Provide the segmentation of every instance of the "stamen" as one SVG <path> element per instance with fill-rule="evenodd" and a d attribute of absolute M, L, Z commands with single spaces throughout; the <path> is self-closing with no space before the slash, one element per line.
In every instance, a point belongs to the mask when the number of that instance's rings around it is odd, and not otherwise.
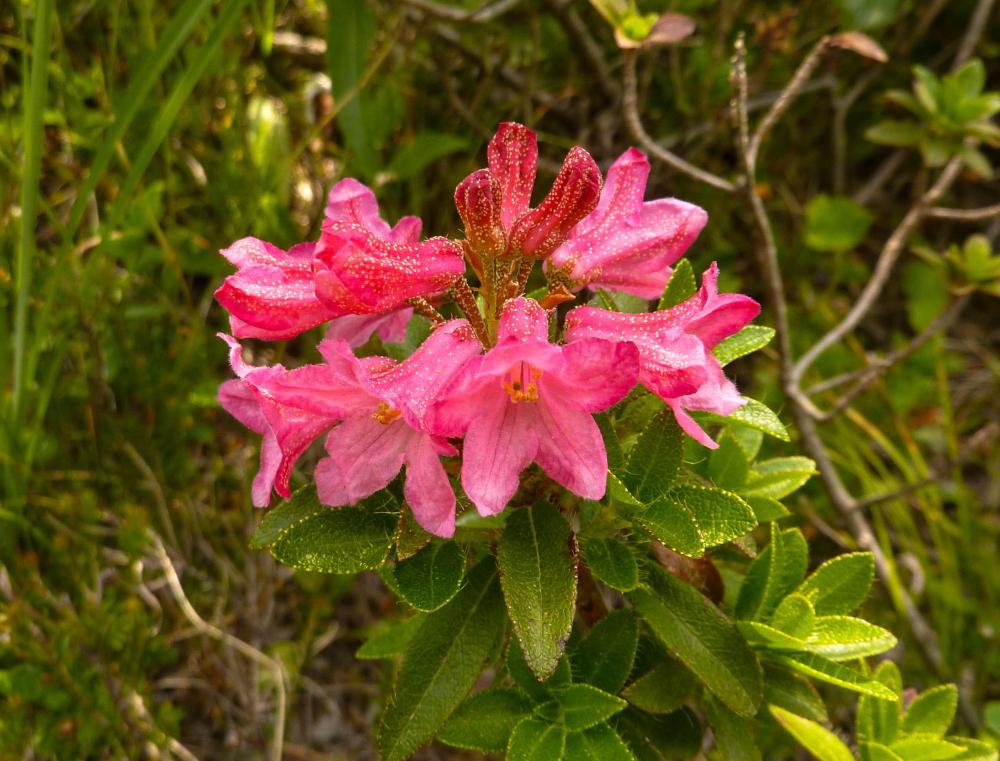
<path fill-rule="evenodd" d="M 515 403 L 524 402 L 537 402 L 539 398 L 539 392 L 537 382 L 543 373 L 522 361 L 510 370 L 502 383 L 502 387 Z"/>
<path fill-rule="evenodd" d="M 383 425 L 387 425 L 399 418 L 402 414 L 401 410 L 392 407 L 388 404 L 384 402 L 380 402 L 372 417 Z"/>

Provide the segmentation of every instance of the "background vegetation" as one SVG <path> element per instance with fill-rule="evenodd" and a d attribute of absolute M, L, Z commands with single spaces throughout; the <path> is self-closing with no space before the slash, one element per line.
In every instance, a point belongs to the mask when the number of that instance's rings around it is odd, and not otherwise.
<path fill-rule="evenodd" d="M 228 374 L 224 346 L 213 335 L 226 324 L 211 294 L 229 268 L 216 250 L 241 236 L 256 235 L 284 246 L 316 236 L 326 189 L 341 176 L 355 176 L 375 187 L 388 218 L 419 213 L 429 234 L 455 233 L 453 186 L 481 163 L 485 144 L 499 120 L 520 120 L 540 132 L 544 174 L 567 147 L 583 143 L 604 167 L 637 138 L 622 85 L 629 72 L 605 17 L 590 3 L 540 0 L 453 3 L 333 0 L 37 1 L 6 4 L 0 12 L 0 317 L 3 419 L 0 443 L 0 758 L 258 758 L 264 755 L 275 720 L 274 658 L 289 672 L 285 757 L 292 759 L 371 759 L 370 727 L 381 706 L 385 667 L 353 658 L 369 626 L 392 605 L 376 575 L 352 580 L 287 571 L 246 543 L 259 518 L 248 501 L 256 454 L 245 432 L 216 406 L 215 389 Z M 639 3 L 639 11 L 685 13 L 697 30 L 679 44 L 635 52 L 636 106 L 650 140 L 732 184 L 743 175 L 730 114 L 733 44 L 745 34 L 751 124 L 770 110 L 802 61 L 825 34 L 862 29 L 888 53 L 884 64 L 844 50 L 825 55 L 760 151 L 754 189 L 770 216 L 785 286 L 793 351 L 800 356 L 856 303 L 891 235 L 945 170 L 955 178 L 932 212 L 906 230 L 886 287 L 858 326 L 818 358 L 803 387 L 821 383 L 812 402 L 834 413 L 814 423 L 832 470 L 853 498 L 846 512 L 826 480 L 812 479 L 785 520 L 813 537 L 812 561 L 874 542 L 883 557 L 881 580 L 865 608 L 865 618 L 895 631 L 906 686 L 921 689 L 946 679 L 960 685 L 962 727 L 969 735 L 1000 737 L 997 540 L 1000 493 L 1000 368 L 995 246 L 1000 230 L 995 135 L 969 100 L 1000 86 L 1000 23 L 992 2 L 887 0 L 802 2 L 677 0 Z M 746 193 L 710 186 L 655 160 L 651 196 L 675 195 L 706 207 L 711 221 L 689 256 L 697 269 L 719 260 L 726 290 L 743 290 L 763 301 L 765 325 L 776 319 L 758 256 L 758 227 Z M 786 404 L 776 353 L 734 363 L 740 386 L 778 410 Z M 264 358 L 307 360 L 309 339 L 261 348 Z M 185 611 L 169 577 L 168 555 L 199 618 Z M 982 69 L 942 85 L 937 79 L 975 56 Z M 854 723 L 847 698 L 834 719 L 846 738 Z M 923 65 L 914 99 L 886 92 L 911 91 L 914 64 Z M 453 751 L 433 746 L 422 757 L 447 758 Z M 947 209 L 984 209 L 967 219 Z"/>

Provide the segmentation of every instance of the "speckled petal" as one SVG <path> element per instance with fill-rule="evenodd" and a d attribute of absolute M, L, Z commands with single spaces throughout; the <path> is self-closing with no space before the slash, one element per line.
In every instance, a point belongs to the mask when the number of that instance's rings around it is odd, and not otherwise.
<path fill-rule="evenodd" d="M 433 238 L 414 244 L 395 243 L 375 236 L 358 226 L 339 222 L 326 222 L 313 259 L 316 297 L 332 310 L 358 314 L 383 312 L 402 306 L 408 298 L 440 294 L 465 270 L 461 249 L 455 242 L 442 238 Z"/>
<path fill-rule="evenodd" d="M 339 317 L 331 321 L 327 329 L 326 338 L 343 340 L 354 349 L 368 341 L 372 334 L 377 334 L 383 342 L 392 343 L 405 341 L 407 326 L 413 315 L 413 309 L 408 306 L 380 314 L 347 315 Z"/>
<path fill-rule="evenodd" d="M 412 442 L 406 452 L 406 477 L 404 483 L 404 496 L 420 526 L 430 533 L 443 538 L 450 538 L 454 535 L 456 499 L 447 475 L 439 458 L 436 445 L 430 436 L 424 434 Z"/>
<path fill-rule="evenodd" d="M 372 190 L 354 178 L 346 178 L 337 182 L 329 191 L 325 213 L 326 220 L 344 222 L 359 225 L 374 235 L 385 238 L 389 237 L 391 230 L 389 224 L 381 218 L 376 197 Z"/>
<path fill-rule="evenodd" d="M 536 459 L 543 470 L 557 482 L 574 493 L 586 499 L 597 500 L 604 496 L 608 472 L 606 451 L 600 431 L 592 416 L 575 405 L 566 405 L 558 395 L 547 393 L 543 377 L 541 395 L 533 419 L 538 448 Z"/>
<path fill-rule="evenodd" d="M 636 384 L 639 373 L 639 351 L 633 342 L 616 342 L 598 339 L 582 339 L 561 348 L 564 359 L 564 370 L 553 381 L 561 385 L 561 390 L 556 391 L 556 398 L 572 399 L 573 403 L 590 413 L 602 411 L 623 399 Z"/>
<path fill-rule="evenodd" d="M 489 144 L 487 153 L 489 170 L 500 182 L 502 199 L 501 212 L 501 219 L 504 230 L 509 232 L 514 221 L 528 210 L 536 173 L 538 152 L 536 134 L 525 126 L 515 123 L 507 122 L 500 124 L 497 132 Z"/>
<path fill-rule="evenodd" d="M 541 259 L 546 257 L 565 240 L 571 229 L 595 209 L 600 195 L 602 180 L 600 171 L 590 154 L 580 146 L 575 146 L 568 154 L 548 194 L 538 207 L 527 212 L 517 219 L 511 230 L 508 250 L 510 255 L 523 255 Z"/>

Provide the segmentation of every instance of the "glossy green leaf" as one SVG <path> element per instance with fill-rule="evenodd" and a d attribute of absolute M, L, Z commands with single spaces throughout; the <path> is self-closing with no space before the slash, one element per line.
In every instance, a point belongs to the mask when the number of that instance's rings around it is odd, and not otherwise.
<path fill-rule="evenodd" d="M 507 761 L 559 761 L 563 759 L 566 742 L 566 728 L 560 724 L 553 724 L 533 718 L 526 718 L 516 725 L 511 735 L 507 751 Z"/>
<path fill-rule="evenodd" d="M 808 548 L 804 538 L 798 529 L 781 530 L 775 523 L 771 523 L 771 542 L 751 564 L 740 591 L 735 608 L 738 619 L 766 620 L 780 600 L 797 586 L 804 576 L 808 561 Z"/>
<path fill-rule="evenodd" d="M 847 616 L 821 616 L 816 618 L 812 631 L 805 643 L 807 649 L 832 660 L 848 660 L 876 655 L 887 651 L 896 645 L 896 639 L 889 631 L 863 620 Z"/>
<path fill-rule="evenodd" d="M 513 729 L 522 720 L 530 715 L 531 705 L 515 688 L 495 687 L 470 696 L 459 706 L 436 736 L 437 740 L 451 746 L 467 749 L 500 754 L 506 750 Z"/>
<path fill-rule="evenodd" d="M 807 676 L 863 694 L 884 700 L 893 701 L 897 698 L 894 692 L 881 683 L 841 664 L 813 653 L 789 653 L 772 656 L 776 662 Z"/>
<path fill-rule="evenodd" d="M 805 644 L 803 640 L 771 626 L 757 621 L 738 621 L 736 626 L 749 643 L 757 647 L 778 651 L 796 652 L 805 650 Z"/>
<path fill-rule="evenodd" d="M 812 632 L 816 618 L 814 608 L 808 599 L 798 594 L 791 594 L 781 601 L 775 611 L 770 622 L 773 627 L 779 630 L 799 639 L 804 639 Z"/>
<path fill-rule="evenodd" d="M 756 742 L 758 730 L 756 723 L 753 719 L 737 715 L 719 701 L 706 695 L 703 703 L 713 734 L 715 745 L 727 761 L 761 761 L 762 757 Z"/>
<path fill-rule="evenodd" d="M 849 614 L 859 607 L 869 593 L 874 577 L 874 561 L 871 553 L 849 553 L 835 557 L 819 566 L 795 591 L 809 599 L 818 615 Z"/>
<path fill-rule="evenodd" d="M 459 545 L 453 541 L 431 543 L 411 557 L 396 564 L 393 572 L 399 592 L 403 599 L 417 610 L 426 611 L 436 610 L 449 601 L 459 591 L 465 571 L 465 556 Z"/>
<path fill-rule="evenodd" d="M 683 448 L 683 434 L 670 409 L 662 409 L 647 425 L 632 449 L 626 466 L 620 475 L 623 484 L 640 502 L 649 503 L 659 498 L 672 486 L 681 460 Z"/>
<path fill-rule="evenodd" d="M 705 547 L 698 523 L 689 509 L 680 501 L 666 496 L 653 502 L 645 509 L 635 515 L 635 519 L 662 544 L 690 557 L 701 557 L 704 553 Z"/>
<path fill-rule="evenodd" d="M 766 460 L 756 463 L 751 470 L 745 485 L 740 492 L 745 495 L 780 499 L 794 492 L 807 482 L 817 472 L 815 462 L 807 457 L 791 456 Z"/>
<path fill-rule="evenodd" d="M 588 684 L 573 684 L 552 693 L 561 710 L 564 723 L 569 731 L 582 731 L 606 720 L 626 707 L 627 703 L 620 698 Z"/>
<path fill-rule="evenodd" d="M 961 746 L 943 739 L 928 735 L 911 735 L 902 738 L 893 743 L 890 747 L 893 752 L 908 761 L 945 761 L 962 755 L 964 750 Z"/>
<path fill-rule="evenodd" d="M 588 684 L 612 694 L 617 694 L 625 684 L 632 669 L 639 637 L 639 627 L 633 611 L 626 609 L 620 609 L 611 612 L 597 622 L 572 651 L 570 658 L 575 681 Z"/>
<path fill-rule="evenodd" d="M 598 426 L 602 436 L 607 454 L 608 470 L 615 471 L 619 470 L 625 465 L 625 460 L 617 434 L 610 416 L 607 412 L 603 412 L 594 415 L 594 419 Z"/>
<path fill-rule="evenodd" d="M 566 761 L 635 761 L 635 757 L 619 736 L 608 724 L 602 723 L 594 726 L 582 732 L 572 732 L 567 735 L 565 754 Z"/>
<path fill-rule="evenodd" d="M 580 551 L 583 559 L 594 578 L 619 591 L 630 591 L 639 585 L 638 567 L 636 559 L 632 551 L 620 541 L 609 538 L 588 538 L 580 540 Z"/>
<path fill-rule="evenodd" d="M 750 506 L 754 512 L 759 524 L 767 523 L 778 520 L 791 514 L 789 510 L 781 503 L 773 498 L 763 497 L 745 497 L 746 501 Z"/>
<path fill-rule="evenodd" d="M 770 436 L 786 442 L 790 441 L 790 436 L 778 417 L 770 408 L 756 400 L 748 398 L 745 403 L 730 415 L 722 419 L 728 421 L 734 421 L 746 426 L 760 431 Z"/>
<path fill-rule="evenodd" d="M 745 535 L 754 529 L 757 524 L 756 516 L 748 504 L 738 496 L 721 489 L 700 486 L 692 484 L 683 484 L 672 489 L 663 497 L 684 506 L 694 517 L 697 523 L 702 543 L 707 547 L 713 547 Z"/>
<path fill-rule="evenodd" d="M 575 611 L 576 591 L 576 562 L 570 527 L 556 508 L 547 502 L 540 502 L 531 507 L 513 511 L 498 545 L 498 553 L 503 591 L 508 611 L 528 665 L 541 680 L 547 679 L 555 670 L 564 649 Z"/>
<path fill-rule="evenodd" d="M 956 686 L 952 684 L 945 684 L 930 689 L 922 693 L 909 704 L 902 718 L 900 726 L 904 733 L 921 733 L 939 736 L 943 736 L 953 721 L 957 705 L 958 694 Z"/>
<path fill-rule="evenodd" d="M 866 139 L 877 144 L 901 147 L 912 147 L 919 143 L 923 135 L 923 128 L 918 122 L 894 120 L 883 120 L 868 128 L 864 134 Z"/>
<path fill-rule="evenodd" d="M 614 501 L 629 507 L 642 507 L 643 505 L 627 488 L 617 475 L 609 471 L 607 478 L 607 488 L 608 494 Z"/>
<path fill-rule="evenodd" d="M 408 757 L 435 734 L 476 682 L 504 627 L 504 609 L 494 561 L 489 555 L 471 570 L 461 591 L 445 606 L 429 615 L 415 634 L 405 654 L 395 683 L 393 695 L 385 711 L 378 736 L 378 745 L 385 761 L 399 761 Z"/>
<path fill-rule="evenodd" d="M 712 351 L 713 355 L 719 360 L 720 364 L 724 366 L 737 359 L 759 350 L 768 344 L 773 339 L 775 332 L 774 328 L 758 325 L 748 325 L 739 332 L 719 342 Z"/>
<path fill-rule="evenodd" d="M 543 703 L 551 699 L 552 690 L 568 685 L 572 680 L 572 675 L 570 663 L 565 657 L 561 659 L 554 674 L 543 683 L 539 681 L 537 677 L 526 663 L 522 649 L 516 637 L 511 637 L 508 645 L 506 666 L 511 677 L 516 685 L 535 703 Z"/>
<path fill-rule="evenodd" d="M 732 491 L 738 491 L 745 485 L 749 472 L 749 461 L 744 451 L 735 438 L 726 432 L 718 437 L 718 448 L 710 454 L 708 462 L 708 475 L 717 486 Z"/>
<path fill-rule="evenodd" d="M 629 597 L 653 631 L 704 684 L 715 695 L 738 714 L 750 716 L 756 711 L 762 696 L 761 670 L 754 654 L 731 622 L 696 590 L 652 564 L 649 568 L 649 587 L 629 593 Z"/>
<path fill-rule="evenodd" d="M 805 242 L 809 247 L 819 251 L 841 252 L 850 250 L 858 245 L 864 238 L 873 220 L 873 214 L 849 198 L 820 194 L 813 197 L 807 205 L 805 227 Z"/>
<path fill-rule="evenodd" d="M 274 508 L 267 511 L 251 536 L 249 547 L 253 549 L 260 549 L 274 544 L 287 529 L 319 512 L 330 509 L 320 504 L 315 486 L 311 485 L 300 489 L 293 493 L 290 498 Z"/>
<path fill-rule="evenodd" d="M 674 264 L 672 273 L 658 304 L 658 310 L 666 309 L 677 305 L 691 297 L 697 292 L 697 284 L 692 266 L 686 258 L 680 260 Z"/>
<path fill-rule="evenodd" d="M 384 563 L 392 544 L 398 519 L 398 507 L 388 491 L 363 502 L 360 507 L 326 508 L 284 529 L 269 550 L 279 562 L 302 570 L 329 573 L 352 573 L 377 568 Z"/>
<path fill-rule="evenodd" d="M 859 742 L 873 741 L 889 745 L 896 739 L 898 731 L 902 698 L 902 680 L 900 672 L 895 663 L 885 660 L 878 666 L 872 678 L 886 687 L 895 696 L 895 700 L 881 700 L 868 695 L 862 695 L 858 703 L 856 723 L 856 732 Z"/>
<path fill-rule="evenodd" d="M 697 716 L 688 707 L 670 714 L 654 716 L 635 709 L 624 710 L 613 722 L 616 730 L 629 746 L 638 761 L 682 761 L 693 758 L 701 748 L 703 739 L 703 731 Z"/>
<path fill-rule="evenodd" d="M 423 623 L 426 616 L 420 614 L 398 621 L 393 621 L 388 624 L 377 629 L 355 653 L 356 658 L 376 660 L 392 658 L 403 654 L 416 632 Z"/>
<path fill-rule="evenodd" d="M 814 686 L 806 679 L 785 669 L 765 664 L 764 685 L 764 696 L 767 703 L 776 705 L 794 713 L 821 722 L 828 720 L 825 704 Z"/>
<path fill-rule="evenodd" d="M 671 713 L 682 707 L 697 687 L 697 679 L 691 671 L 678 661 L 672 658 L 665 658 L 651 670 L 640 677 L 627 688 L 622 694 L 630 703 L 643 710 L 655 714 L 664 714 Z"/>
<path fill-rule="evenodd" d="M 862 758 L 866 761 L 905 761 L 888 747 L 879 743 L 870 742 L 872 743 L 866 743 L 861 746 Z"/>
<path fill-rule="evenodd" d="M 820 761 L 854 761 L 853 755 L 848 747 L 833 733 L 819 724 L 811 720 L 794 714 L 772 705 L 768 708 L 777 721 L 805 748 Z"/>

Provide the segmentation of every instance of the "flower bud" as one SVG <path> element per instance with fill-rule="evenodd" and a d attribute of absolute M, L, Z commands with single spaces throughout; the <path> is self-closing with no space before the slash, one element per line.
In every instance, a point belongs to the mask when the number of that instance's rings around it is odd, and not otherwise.
<path fill-rule="evenodd" d="M 501 254 L 505 246 L 505 236 L 501 221 L 501 209 L 502 199 L 500 182 L 488 169 L 482 169 L 472 173 L 457 186 L 455 193 L 455 203 L 465 228 L 467 240 L 473 251 L 481 257 L 493 258 Z"/>

